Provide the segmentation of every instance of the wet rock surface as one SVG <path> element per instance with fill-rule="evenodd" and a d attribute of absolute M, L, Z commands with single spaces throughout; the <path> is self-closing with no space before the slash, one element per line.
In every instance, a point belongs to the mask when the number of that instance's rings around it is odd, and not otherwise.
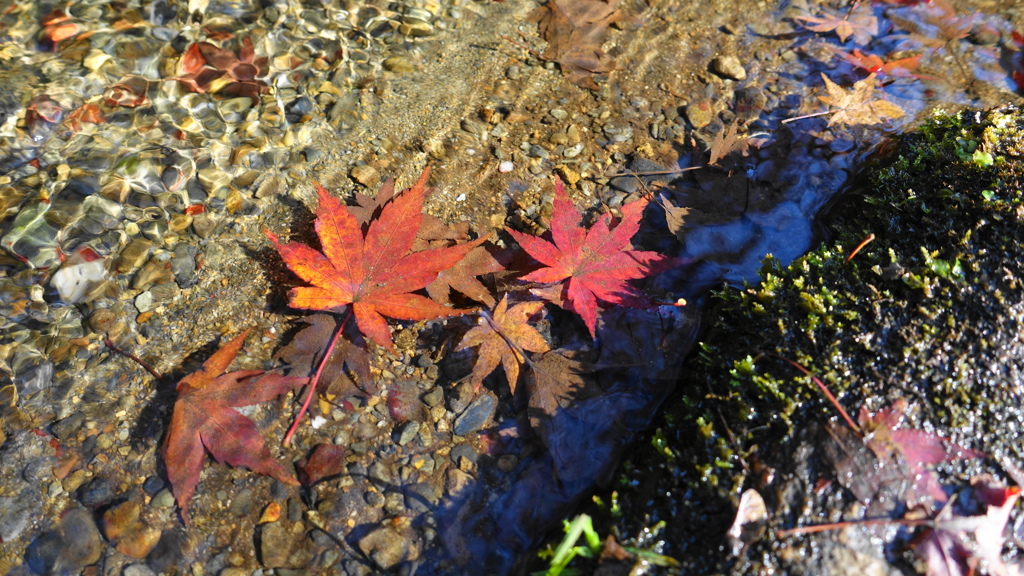
<path fill-rule="evenodd" d="M 1024 268 L 1016 243 L 1020 235 L 1024 157 L 1018 145 L 1024 117 L 1015 106 L 934 116 L 919 130 L 896 139 L 886 156 L 869 167 L 864 188 L 848 196 L 832 213 L 834 238 L 787 267 L 769 258 L 761 286 L 720 292 L 722 315 L 700 345 L 701 355 L 681 381 L 683 403 L 671 402 L 643 454 L 630 457 L 611 497 L 622 511 L 610 530 L 631 542 L 654 538 L 657 551 L 680 559 L 695 570 L 750 574 L 772 569 L 791 574 L 914 573 L 913 539 L 923 532 L 895 522 L 913 508 L 930 506 L 905 475 L 908 461 L 881 463 L 842 421 L 822 393 L 784 359 L 798 362 L 826 383 L 848 412 L 877 411 L 906 402 L 901 426 L 940 435 L 957 444 L 983 453 L 983 457 L 942 462 L 937 473 L 946 495 L 961 491 L 974 479 L 988 473 L 1011 485 L 1020 481 L 1016 432 L 1024 423 L 1019 365 L 1024 291 L 1018 279 Z M 735 554 L 709 562 L 692 552 L 728 545 L 726 534 L 741 491 L 757 490 L 767 503 L 769 531 L 733 549 Z M 1020 508 L 1014 510 L 1004 536 L 1001 530 L 988 536 L 1010 544 L 1003 548 L 1011 570 L 1023 563 L 1015 526 L 1020 526 Z M 811 534 L 784 536 L 780 531 L 798 526 L 885 517 L 895 520 L 890 525 L 853 525 Z M 608 506 L 591 508 L 592 513 L 608 520 Z M 856 250 L 869 233 L 873 241 Z"/>
<path fill-rule="evenodd" d="M 630 316 L 609 314 L 592 387 L 604 392 L 560 404 L 546 446 L 532 437 L 521 401 L 498 376 L 478 394 L 468 382 L 469 356 L 446 356 L 445 324 L 398 326 L 398 352 L 374 355 L 371 384 L 314 404 L 317 428 L 304 424 L 292 448 L 278 442 L 299 401 L 292 395 L 247 411 L 288 468 L 324 441 L 347 447 L 345 473 L 309 488 L 294 488 L 244 470 L 208 463 L 185 527 L 167 485 L 160 448 L 179 378 L 199 368 L 222 339 L 256 326 L 238 365 L 247 369 L 273 368 L 299 314 L 286 306 L 286 291 L 296 283 L 269 247 L 263 229 L 310 239 L 314 178 L 342 198 L 371 191 L 389 175 L 409 184 L 427 162 L 433 168 L 428 212 L 448 221 L 468 221 L 480 237 L 508 226 L 536 233 L 548 227 L 551 173 L 568 183 L 579 206 L 607 211 L 651 192 L 691 211 L 686 226 L 668 233 L 657 224 L 642 240 L 689 263 L 666 280 L 667 295 L 698 302 L 707 286 L 753 278 L 765 252 L 787 261 L 812 246 L 812 220 L 881 136 L 902 124 L 830 128 L 826 117 L 783 126 L 783 119 L 820 110 L 818 72 L 825 70 L 849 86 L 859 71 L 823 55 L 786 15 L 796 8 L 729 3 L 711 13 L 696 4 L 628 5 L 605 46 L 619 67 L 598 79 L 598 90 L 580 90 L 550 64 L 504 39 L 525 36 L 533 49 L 544 50 L 527 16 L 537 2 L 411 1 L 318 5 L 209 3 L 203 11 L 169 3 L 115 5 L 80 3 L 56 10 L 28 2 L 0 15 L 0 80 L 13 91 L 0 91 L 0 312 L 3 412 L 0 482 L 0 573 L 78 571 L 94 563 L 94 544 L 108 573 L 181 572 L 196 564 L 221 574 L 320 569 L 363 575 L 389 569 L 436 573 L 508 572 L 595 484 L 615 478 L 615 463 L 664 399 L 699 326 L 697 307 Z M 956 80 L 931 84 L 900 77 L 885 92 L 912 115 L 940 102 L 994 103 L 1011 95 L 1009 21 L 985 15 L 1000 43 L 958 53 L 980 83 L 949 59 L 930 57 L 931 75 Z M 625 175 L 703 165 L 716 138 L 738 119 L 744 135 L 773 140 L 702 172 Z M 687 504 L 713 525 L 732 514 L 721 497 Z M 226 51 L 199 70 L 185 64 L 188 50 L 207 42 Z M 107 347 L 104 339 L 151 365 L 159 378 Z M 279 519 L 257 524 L 271 502 L 282 508 Z M 579 327 L 560 320 L 562 338 Z"/>

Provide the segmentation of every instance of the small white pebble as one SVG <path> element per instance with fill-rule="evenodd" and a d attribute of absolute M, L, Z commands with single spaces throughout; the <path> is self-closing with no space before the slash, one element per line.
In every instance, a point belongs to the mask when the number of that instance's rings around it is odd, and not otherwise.
<path fill-rule="evenodd" d="M 499 172 L 504 173 L 511 172 L 514 168 L 514 163 L 511 161 L 502 161 L 499 166 Z"/>
<path fill-rule="evenodd" d="M 311 425 L 313 429 L 318 429 L 327 423 L 327 419 L 322 416 L 317 415 L 313 417 L 311 421 Z"/>
<path fill-rule="evenodd" d="M 455 200 L 458 202 L 462 202 L 463 201 L 466 199 L 466 195 L 467 194 L 463 193 L 458 196 L 457 196 Z"/>

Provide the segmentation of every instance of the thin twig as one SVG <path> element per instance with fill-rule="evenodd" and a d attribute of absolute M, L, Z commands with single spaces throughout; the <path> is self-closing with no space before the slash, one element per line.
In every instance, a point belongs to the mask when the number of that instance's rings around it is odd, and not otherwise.
<path fill-rule="evenodd" d="M 934 519 L 887 519 L 870 519 L 838 522 L 806 526 L 798 527 L 776 531 L 776 535 L 780 538 L 785 538 L 794 535 L 809 534 L 839 529 L 848 527 L 861 525 L 865 526 L 872 525 L 890 525 L 913 526 L 934 525 Z"/>
<path fill-rule="evenodd" d="M 322 373 L 352 313 L 351 307 L 340 325 L 335 331 L 315 374 L 308 385 L 307 392 L 302 405 L 291 426 L 287 432 L 283 440 L 283 445 L 288 446 L 309 406 L 317 388 Z"/>
<path fill-rule="evenodd" d="M 851 429 L 860 434 L 861 430 L 822 381 L 808 371 L 808 370 L 798 363 L 782 356 L 769 352 L 768 354 L 786 362 L 799 370 L 804 374 L 810 377 L 836 408 Z"/>
<path fill-rule="evenodd" d="M 869 243 L 875 240 L 875 234 L 871 233 L 862 240 L 854 249 L 846 259 L 841 267 L 845 267 L 847 263 L 855 257 L 859 252 L 862 249 Z"/>
<path fill-rule="evenodd" d="M 795 117 L 786 119 L 781 121 L 780 124 L 785 124 L 799 120 L 812 118 L 827 115 L 831 113 L 830 111 L 824 111 L 822 112 L 814 113 Z"/>
<path fill-rule="evenodd" d="M 158 373 L 148 364 L 139 358 L 129 353 L 122 350 L 113 344 L 113 343 L 109 338 L 105 338 L 104 343 L 109 349 L 134 361 L 140 365 L 156 379 L 161 380 L 163 377 Z"/>

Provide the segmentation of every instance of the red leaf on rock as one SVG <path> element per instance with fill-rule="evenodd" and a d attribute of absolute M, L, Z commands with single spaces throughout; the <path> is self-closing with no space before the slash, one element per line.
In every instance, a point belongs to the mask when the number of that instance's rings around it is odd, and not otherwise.
<path fill-rule="evenodd" d="M 320 443 L 316 446 L 308 459 L 301 460 L 297 466 L 299 478 L 303 485 L 310 487 L 321 481 L 340 474 L 344 468 L 346 451 L 344 447 L 331 444 Z"/>
<path fill-rule="evenodd" d="M 1021 488 L 1003 486 L 990 477 L 985 475 L 972 478 L 970 495 L 981 510 L 978 515 L 962 515 L 955 512 L 952 502 L 940 510 L 924 533 L 917 540 L 913 550 L 927 563 L 926 576 L 964 576 L 978 573 L 984 562 L 985 573 L 1005 576 L 1015 572 L 1010 572 L 1001 557 L 1004 540 L 1004 531 L 1011 511 L 1020 495 Z"/>
<path fill-rule="evenodd" d="M 218 462 L 237 467 L 242 466 L 292 485 L 299 484 L 271 455 L 265 441 L 252 421 L 232 408 L 265 402 L 308 382 L 308 378 L 287 377 L 279 374 L 253 370 L 224 373 L 239 351 L 250 330 L 246 330 L 214 353 L 203 365 L 202 369 L 183 378 L 177 385 L 178 396 L 163 451 L 168 477 L 176 500 L 187 524 L 189 500 L 194 494 L 208 451 Z"/>
<path fill-rule="evenodd" d="M 371 221 L 364 233 L 357 219 L 347 207 L 318 185 L 319 202 L 315 227 L 323 248 L 323 253 L 298 242 L 283 244 L 268 230 L 268 235 L 288 267 L 312 286 L 292 288 L 290 306 L 314 310 L 331 310 L 350 304 L 360 331 L 376 343 L 389 349 L 395 349 L 385 317 L 408 320 L 427 320 L 464 313 L 468 311 L 445 307 L 430 299 L 413 293 L 431 283 L 441 271 L 452 267 L 486 238 L 450 247 L 411 252 L 411 248 L 423 221 L 422 208 L 427 189 L 425 172 L 416 185 L 400 194 L 382 208 L 378 219 Z"/>
<path fill-rule="evenodd" d="M 659 266 L 671 259 L 655 252 L 631 250 L 630 240 L 639 229 L 640 221 L 648 200 L 642 199 L 621 206 L 622 220 L 613 226 L 611 214 L 602 214 L 590 229 L 580 226 L 581 217 L 558 179 L 555 188 L 555 197 L 550 229 L 552 242 L 506 228 L 524 250 L 546 266 L 523 277 L 526 282 L 562 283 L 563 301 L 554 303 L 581 315 L 593 338 L 596 334 L 598 300 L 611 304 L 627 304 L 642 298 L 628 282 L 652 275 Z"/>
<path fill-rule="evenodd" d="M 891 407 L 880 410 L 873 415 L 869 415 L 866 409 L 861 409 L 858 420 L 864 433 L 865 444 L 877 457 L 883 466 L 899 458 L 906 469 L 905 476 L 912 480 L 911 487 L 914 491 L 927 494 L 937 502 L 945 502 L 947 497 L 936 478 L 925 466 L 961 459 L 978 458 L 986 457 L 982 453 L 962 447 L 941 436 L 918 429 L 900 427 L 906 407 L 906 400 L 900 400 Z"/>

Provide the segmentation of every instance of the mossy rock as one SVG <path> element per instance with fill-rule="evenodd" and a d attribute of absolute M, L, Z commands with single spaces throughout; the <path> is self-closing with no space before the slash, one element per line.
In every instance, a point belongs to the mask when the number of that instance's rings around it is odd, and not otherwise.
<path fill-rule="evenodd" d="M 624 516 L 617 520 L 605 514 L 606 527 L 628 541 L 644 527 L 665 519 L 662 551 L 704 574 L 717 571 L 752 572 L 771 567 L 786 573 L 821 573 L 844 556 L 829 551 L 829 543 L 854 536 L 830 534 L 807 536 L 815 542 L 781 541 L 771 533 L 738 557 L 720 553 L 741 490 L 757 487 L 768 503 L 773 529 L 857 516 L 858 502 L 838 485 L 816 491 L 834 471 L 817 453 L 815 438 L 839 427 L 837 411 L 811 381 L 783 359 L 799 363 L 821 379 L 854 417 L 861 407 L 873 412 L 901 400 L 909 403 L 903 425 L 931 431 L 994 457 L 943 464 L 939 479 L 952 490 L 967 485 L 970 476 L 986 471 L 1001 475 L 998 459 L 1021 460 L 1019 434 L 1024 428 L 1024 247 L 1024 192 L 1024 115 L 1014 107 L 935 114 L 917 131 L 898 138 L 868 171 L 863 189 L 849 194 L 833 212 L 833 239 L 787 266 L 769 257 L 764 264 L 761 285 L 723 289 L 713 296 L 713 325 L 701 345 L 652 443 L 626 464 L 617 492 Z M 883 571 L 915 573 L 911 564 L 891 564 L 877 543 L 891 540 L 894 529 L 874 542 Z"/>

